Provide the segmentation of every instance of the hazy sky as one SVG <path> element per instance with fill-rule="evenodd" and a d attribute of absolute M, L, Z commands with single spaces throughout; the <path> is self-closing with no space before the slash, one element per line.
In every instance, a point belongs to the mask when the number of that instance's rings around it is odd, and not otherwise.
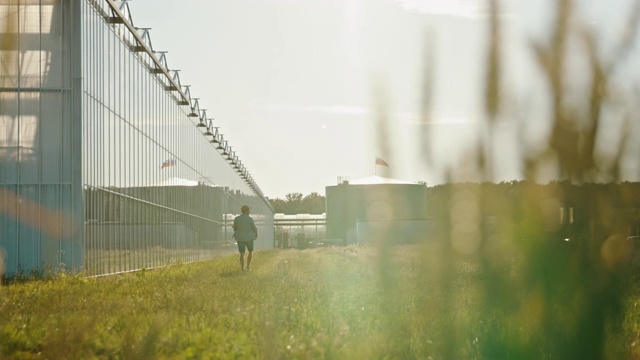
<path fill-rule="evenodd" d="M 273 199 L 291 192 L 324 192 L 325 186 L 334 185 L 339 175 L 355 179 L 376 174 L 411 181 L 425 181 L 431 185 L 444 182 L 443 169 L 473 154 L 484 119 L 483 93 L 488 21 L 486 1 L 478 0 L 134 0 L 129 4 L 135 26 L 152 28 L 151 37 L 154 49 L 166 51 L 169 68 L 180 69 L 181 83 L 191 85 L 191 95 L 200 98 L 200 108 L 206 108 L 265 194 Z M 503 50 L 503 81 L 510 106 L 501 118 L 494 141 L 497 180 L 520 179 L 521 173 L 519 158 L 523 147 L 532 152 L 547 135 L 548 101 L 544 95 L 545 83 L 533 58 L 530 44 L 534 40 L 547 42 L 553 15 L 553 0 L 502 0 Z M 623 33 L 625 20 L 632 7 L 632 0 L 575 0 L 582 24 L 596 29 L 605 54 L 609 44 Z M 430 124 L 424 125 L 419 117 L 425 66 L 429 58 L 433 64 L 433 99 Z M 386 152 L 376 129 L 376 105 L 384 98 L 391 130 L 387 135 L 388 147 Z M 428 167 L 418 141 L 426 126 L 429 132 L 429 143 L 433 151 L 433 162 Z M 620 71 L 623 84 L 637 84 L 640 77 L 637 67 L 627 66 Z M 373 166 L 376 154 L 388 162 L 389 168 Z M 635 180 L 640 169 L 630 165 L 626 176 Z M 576 62 L 568 71 L 576 71 L 576 82 L 580 79 L 580 63 Z M 627 63 L 639 62 L 637 45 Z"/>

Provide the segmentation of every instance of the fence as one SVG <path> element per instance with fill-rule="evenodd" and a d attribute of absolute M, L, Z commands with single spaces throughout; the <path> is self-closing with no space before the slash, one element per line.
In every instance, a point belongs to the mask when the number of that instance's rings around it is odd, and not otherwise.
<path fill-rule="evenodd" d="M 326 218 L 325 214 L 317 215 L 303 214 L 293 215 L 275 214 L 274 222 L 275 232 L 275 246 L 283 248 L 291 247 L 302 248 L 326 245 Z"/>

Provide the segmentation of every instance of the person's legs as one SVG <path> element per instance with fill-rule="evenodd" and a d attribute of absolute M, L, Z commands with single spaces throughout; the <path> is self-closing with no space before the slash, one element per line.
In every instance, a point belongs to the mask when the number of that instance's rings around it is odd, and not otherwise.
<path fill-rule="evenodd" d="M 244 270 L 244 260 L 245 248 L 245 244 L 240 242 L 238 242 L 238 247 L 240 254 L 240 259 L 241 269 Z"/>
<path fill-rule="evenodd" d="M 247 269 L 250 270 L 251 261 L 252 259 L 252 251 L 249 251 L 247 257 Z"/>
<path fill-rule="evenodd" d="M 250 266 L 252 258 L 252 254 L 254 249 L 253 246 L 253 241 L 250 241 L 247 245 L 248 254 L 247 259 L 247 268 L 250 272 Z"/>

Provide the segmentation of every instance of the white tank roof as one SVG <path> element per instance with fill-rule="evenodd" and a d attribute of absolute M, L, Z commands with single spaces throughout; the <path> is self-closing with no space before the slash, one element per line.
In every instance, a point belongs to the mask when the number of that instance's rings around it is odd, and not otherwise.
<path fill-rule="evenodd" d="M 379 176 L 375 175 L 359 179 L 349 181 L 349 184 L 356 185 L 382 184 L 418 184 L 415 182 L 386 178 Z"/>

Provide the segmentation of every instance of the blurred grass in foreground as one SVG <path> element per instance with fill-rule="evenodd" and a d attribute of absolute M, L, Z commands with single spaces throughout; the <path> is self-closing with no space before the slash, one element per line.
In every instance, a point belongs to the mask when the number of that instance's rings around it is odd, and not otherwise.
<path fill-rule="evenodd" d="M 423 245 L 400 245 L 389 248 L 387 255 L 389 267 L 383 276 L 378 266 L 380 253 L 373 247 L 322 248 L 307 250 L 269 250 L 256 253 L 253 273 L 239 273 L 236 255 L 211 261 L 101 278 L 64 277 L 54 280 L 38 280 L 11 284 L 0 289 L 0 358 L 199 358 L 339 358 L 360 359 L 381 358 L 424 359 L 445 357 L 443 345 L 449 342 L 447 328 L 452 330 L 457 340 L 453 353 L 456 358 L 559 358 L 551 354 L 535 315 L 543 305 L 538 298 L 529 299 L 518 317 L 507 307 L 497 306 L 486 308 L 482 299 L 500 297 L 504 294 L 487 292 L 481 257 L 453 255 L 448 292 L 444 294 L 439 282 L 442 265 L 441 250 L 435 240 Z M 624 298 L 622 316 L 609 322 L 603 334 L 607 359 L 630 358 L 640 337 L 640 290 L 636 274 L 626 280 L 630 295 Z M 526 282 L 526 272 L 522 272 L 516 253 L 501 260 L 499 271 L 515 282 Z M 529 343 L 526 353 L 506 345 Z M 505 344 L 498 353 L 495 347 L 498 343 Z M 449 306 L 454 311 L 442 311 Z"/>

